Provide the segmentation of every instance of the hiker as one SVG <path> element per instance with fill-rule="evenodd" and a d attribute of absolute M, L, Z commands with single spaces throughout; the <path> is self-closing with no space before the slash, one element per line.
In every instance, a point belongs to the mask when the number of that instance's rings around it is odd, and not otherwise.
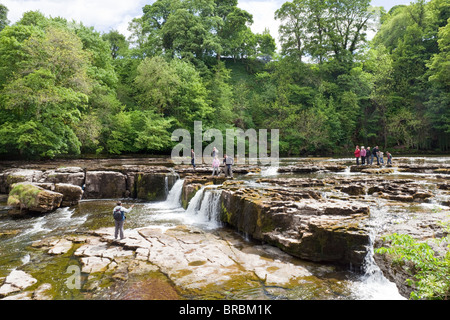
<path fill-rule="evenodd" d="M 365 163 L 366 154 L 366 150 L 364 146 L 362 146 L 361 149 L 361 154 L 360 152 L 361 158 L 361 164 L 364 165 Z"/>
<path fill-rule="evenodd" d="M 370 147 L 367 147 L 366 154 L 366 164 L 369 165 L 371 164 L 371 152 Z"/>
<path fill-rule="evenodd" d="M 119 232 L 121 241 L 124 237 L 124 229 L 123 231 L 124 223 L 126 218 L 125 213 L 129 213 L 132 209 L 135 206 L 133 205 L 128 209 L 127 209 L 123 207 L 121 201 L 117 202 L 117 206 L 113 209 L 113 215 L 115 222 L 115 238 L 116 240 L 119 234 Z"/>
<path fill-rule="evenodd" d="M 359 164 L 359 160 L 361 151 L 360 150 L 358 145 L 357 145 L 354 153 L 356 158 L 356 162 L 358 166 Z"/>
<path fill-rule="evenodd" d="M 378 152 L 378 158 L 381 166 L 382 165 L 383 167 L 384 163 L 383 156 L 383 152 L 381 151 Z"/>
<path fill-rule="evenodd" d="M 213 159 L 217 156 L 218 156 L 218 149 L 217 151 L 216 147 L 214 147 L 212 152 L 211 155 Z"/>
<path fill-rule="evenodd" d="M 387 161 L 387 165 L 392 165 L 392 154 L 389 153 L 389 151 L 386 151 Z"/>
<path fill-rule="evenodd" d="M 212 176 L 215 176 L 216 172 L 218 177 L 219 176 L 220 168 L 219 170 L 220 164 L 220 162 L 217 156 L 215 156 L 213 160 L 212 166 L 213 170 L 212 172 Z"/>
<path fill-rule="evenodd" d="M 191 149 L 191 163 L 193 167 L 194 171 L 196 169 L 195 160 L 195 153 L 193 149 Z"/>
<path fill-rule="evenodd" d="M 376 157 L 377 159 L 377 165 L 380 165 L 378 156 L 379 150 L 378 146 L 376 146 L 372 151 L 372 157 L 373 155 L 371 162 L 372 165 L 373 161 L 373 157 Z"/>
<path fill-rule="evenodd" d="M 232 178 L 233 176 L 232 170 L 232 166 L 234 163 L 234 161 L 232 157 L 228 157 L 225 153 L 224 160 L 224 162 L 226 166 L 225 171 L 225 175 Z"/>

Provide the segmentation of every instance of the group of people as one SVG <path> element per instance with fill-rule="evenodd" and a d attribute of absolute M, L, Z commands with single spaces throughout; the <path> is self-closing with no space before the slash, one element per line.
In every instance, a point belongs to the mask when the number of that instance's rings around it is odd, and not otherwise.
<path fill-rule="evenodd" d="M 211 155 L 213 159 L 212 166 L 212 176 L 219 175 L 221 171 L 220 166 L 220 161 L 218 155 L 218 150 L 214 147 Z M 224 169 L 224 173 L 226 177 L 233 177 L 232 169 L 232 165 L 234 165 L 234 162 L 233 157 L 230 157 L 225 154 L 224 153 L 223 161 Z M 193 149 L 191 149 L 191 166 L 192 164 L 194 170 L 196 169 L 195 160 L 195 153 Z"/>
<path fill-rule="evenodd" d="M 374 158 L 376 158 L 377 165 L 384 165 L 384 160 L 383 155 L 384 155 L 382 151 L 380 151 L 378 146 L 374 147 L 371 151 L 370 147 L 367 147 L 367 149 L 363 146 L 362 145 L 360 149 L 358 145 L 357 145 L 354 153 L 355 155 L 356 160 L 356 164 L 359 165 L 361 159 L 361 164 L 364 165 L 372 165 L 374 161 Z M 386 157 L 387 159 L 386 164 L 388 165 L 392 165 L 392 154 L 390 154 L 387 150 L 386 153 Z"/>

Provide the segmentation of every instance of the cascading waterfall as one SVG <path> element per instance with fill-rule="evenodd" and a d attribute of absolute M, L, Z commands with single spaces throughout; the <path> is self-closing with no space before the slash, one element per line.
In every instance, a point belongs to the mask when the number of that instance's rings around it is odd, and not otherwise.
<path fill-rule="evenodd" d="M 369 234 L 369 240 L 370 242 L 368 246 L 369 249 L 364 262 L 364 273 L 360 282 L 354 285 L 358 287 L 356 291 L 358 292 L 358 299 L 379 299 L 400 300 L 404 300 L 405 298 L 399 294 L 395 284 L 391 282 L 385 277 L 373 258 L 374 252 L 374 241 L 384 218 L 388 216 L 387 209 L 383 206 L 378 205 L 377 207 L 371 207 L 371 231 Z M 385 295 L 390 292 L 390 297 Z"/>
<path fill-rule="evenodd" d="M 178 179 L 172 187 L 167 196 L 166 201 L 164 201 L 164 207 L 172 208 L 176 208 L 181 207 L 181 200 L 182 188 L 184 183 L 184 179 Z"/>
<path fill-rule="evenodd" d="M 192 198 L 186 211 L 187 215 L 192 218 L 192 224 L 199 224 L 208 229 L 214 229 L 220 227 L 221 223 L 219 218 L 220 208 L 220 200 L 221 192 L 214 187 L 208 186 L 210 187 L 203 187 L 197 191 L 194 197 Z"/>
<path fill-rule="evenodd" d="M 184 183 L 184 179 L 178 179 L 168 193 L 166 200 L 161 202 L 150 203 L 145 206 L 152 211 L 152 214 L 147 216 L 148 223 L 155 223 L 169 225 L 176 220 L 186 224 L 199 225 L 207 229 L 214 229 L 220 227 L 221 223 L 219 219 L 220 201 L 220 196 L 221 192 L 212 186 L 204 187 L 198 190 L 190 202 L 187 209 L 183 209 L 181 202 L 182 188 Z"/>

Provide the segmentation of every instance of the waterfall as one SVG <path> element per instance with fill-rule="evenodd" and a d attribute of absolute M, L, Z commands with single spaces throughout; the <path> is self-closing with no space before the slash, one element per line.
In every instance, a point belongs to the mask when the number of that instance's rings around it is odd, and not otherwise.
<path fill-rule="evenodd" d="M 186 213 L 192 220 L 191 222 L 194 224 L 199 224 L 208 229 L 214 229 L 220 227 L 221 223 L 219 218 L 220 208 L 220 200 L 221 192 L 213 187 L 209 186 L 208 188 L 204 187 L 197 191 L 194 197 L 192 198 L 186 211 Z"/>
<path fill-rule="evenodd" d="M 167 174 L 165 177 L 165 193 L 166 199 L 169 193 L 168 178 Z"/>
<path fill-rule="evenodd" d="M 370 227 L 371 231 L 369 235 L 369 240 L 370 242 L 368 246 L 369 249 L 365 259 L 363 267 L 364 269 L 364 274 L 362 275 L 360 283 L 355 283 L 358 299 L 368 300 L 369 299 L 381 299 L 404 300 L 405 298 L 399 294 L 396 285 L 392 282 L 385 278 L 382 272 L 376 263 L 373 256 L 374 254 L 374 243 L 376 236 L 379 232 L 379 228 L 383 224 L 382 220 L 386 219 L 388 215 L 388 210 L 386 207 L 378 205 L 377 207 L 371 207 L 371 218 L 372 222 Z"/>
<path fill-rule="evenodd" d="M 172 187 L 167 196 L 166 201 L 164 201 L 164 206 L 170 208 L 177 208 L 181 206 L 181 200 L 182 188 L 184 183 L 184 179 L 178 179 Z"/>

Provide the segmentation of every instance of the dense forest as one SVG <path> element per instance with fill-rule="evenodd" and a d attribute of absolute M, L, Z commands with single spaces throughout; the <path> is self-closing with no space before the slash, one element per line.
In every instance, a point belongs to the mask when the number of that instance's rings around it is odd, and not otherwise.
<path fill-rule="evenodd" d="M 8 8 L 0 4 L 0 153 L 3 158 L 53 158 L 63 156 L 137 154 L 168 154 L 177 142 L 171 141 L 172 132 L 178 128 L 193 130 L 194 121 L 202 121 L 203 130 L 214 128 L 224 131 L 231 128 L 280 129 L 280 153 L 287 156 L 352 154 L 355 145 L 378 146 L 394 153 L 421 152 L 448 152 L 450 146 L 450 0 L 417 0 L 409 5 L 397 5 L 387 12 L 382 8 L 370 7 L 370 0 L 294 0 L 283 4 L 274 14 L 279 23 L 280 49 L 268 31 L 258 34 L 251 32 L 252 15 L 237 7 L 237 0 L 156 0 L 153 4 L 144 6 L 140 17 L 130 22 L 128 38 L 116 31 L 101 33 L 81 23 L 57 17 L 47 17 L 37 11 L 26 12 L 18 23 L 8 22 Z"/>

